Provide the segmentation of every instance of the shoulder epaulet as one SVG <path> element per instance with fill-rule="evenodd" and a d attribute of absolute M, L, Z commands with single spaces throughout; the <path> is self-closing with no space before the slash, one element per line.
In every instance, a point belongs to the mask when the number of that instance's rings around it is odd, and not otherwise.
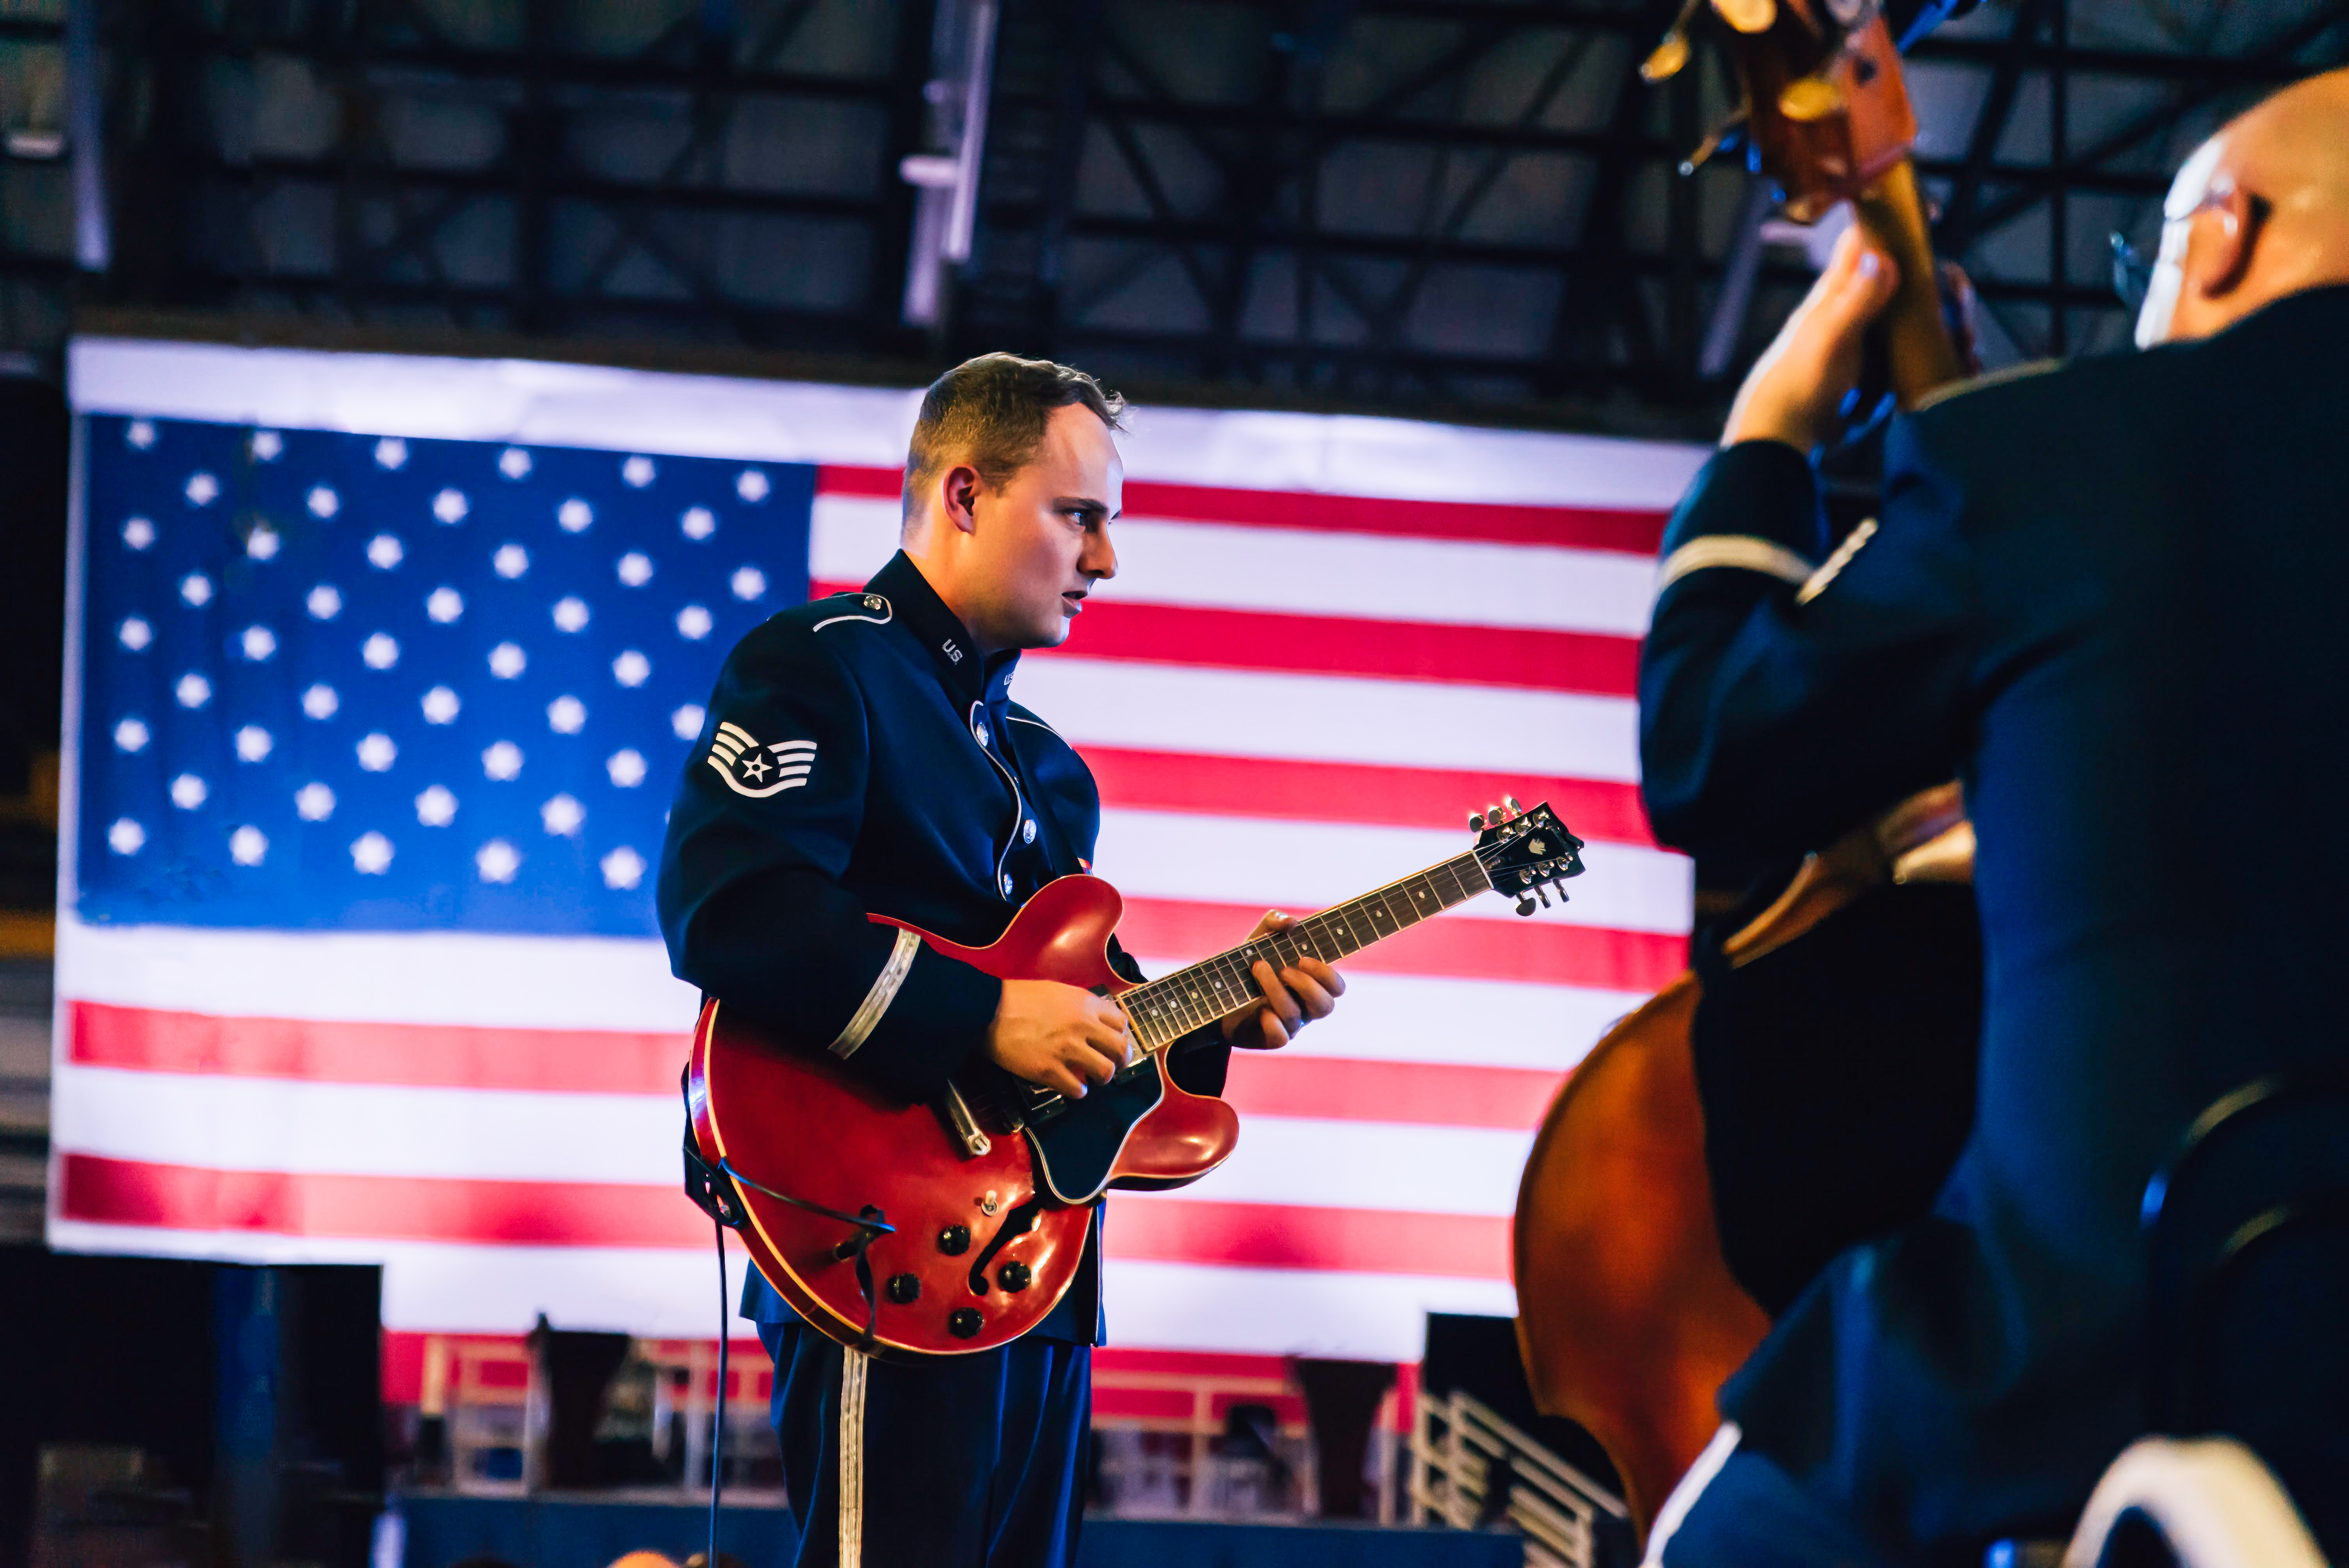
<path fill-rule="evenodd" d="M 1960 396 L 2015 381 L 2044 375 L 2063 367 L 2066 362 L 2061 359 L 2046 358 L 2025 362 L 1940 387 L 1920 399 L 1910 413 L 1920 413 Z"/>
<path fill-rule="evenodd" d="M 889 601 L 880 594 L 867 593 L 860 595 L 843 594 L 829 596 L 835 599 L 848 599 L 856 601 L 856 606 L 846 613 L 833 615 L 816 621 L 812 630 L 819 632 L 830 626 L 845 622 L 886 624 L 893 619 L 894 610 Z"/>

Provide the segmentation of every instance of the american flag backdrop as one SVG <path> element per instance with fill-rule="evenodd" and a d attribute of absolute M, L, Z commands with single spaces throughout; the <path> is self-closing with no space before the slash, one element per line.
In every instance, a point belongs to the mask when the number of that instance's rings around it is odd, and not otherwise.
<path fill-rule="evenodd" d="M 380 1261 L 390 1330 L 518 1334 L 542 1311 L 560 1326 L 704 1337 L 715 1328 L 709 1225 L 678 1191 L 678 1071 L 697 997 L 667 975 L 650 906 L 664 814 L 724 652 L 772 610 L 863 580 L 895 546 L 897 469 L 919 394 L 558 366 L 84 339 L 71 361 L 79 445 L 49 1238 L 57 1247 L 268 1261 Z M 1662 516 L 1703 455 L 1682 447 L 1334 417 L 1143 408 L 1132 420 L 1119 576 L 1095 594 L 1067 648 L 1024 660 L 1017 690 L 1088 757 L 1105 800 L 1097 869 L 1127 896 L 1126 944 L 1154 972 L 1232 944 L 1267 906 L 1309 912 L 1459 852 L 1467 812 L 1506 795 L 1550 801 L 1590 846 L 1570 904 L 1523 920 L 1489 897 L 1359 955 L 1341 1011 L 1283 1052 L 1236 1059 L 1228 1092 L 1244 1125 L 1228 1165 L 1177 1193 L 1119 1195 L 1107 1233 L 1110 1339 L 1122 1346 L 1417 1359 L 1425 1310 L 1509 1313 L 1507 1222 L 1531 1134 L 1554 1088 L 1606 1026 L 1682 966 L 1691 911 L 1688 864 L 1651 842 L 1637 802 L 1633 678 Z"/>

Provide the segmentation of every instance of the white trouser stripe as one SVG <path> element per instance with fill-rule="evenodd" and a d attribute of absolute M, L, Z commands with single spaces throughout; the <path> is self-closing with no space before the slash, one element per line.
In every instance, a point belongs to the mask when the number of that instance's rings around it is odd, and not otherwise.
<path fill-rule="evenodd" d="M 839 1568 L 861 1568 L 864 1454 L 864 1403 L 868 1357 L 856 1349 L 844 1347 L 840 1412 L 839 1451 Z"/>
<path fill-rule="evenodd" d="M 1659 571 L 1654 592 L 1659 595 L 1677 580 L 1700 570 L 1726 567 L 1757 572 L 1799 586 L 1811 577 L 1816 568 L 1806 558 L 1776 542 L 1754 536 L 1709 535 L 1692 540 L 1667 557 Z"/>
<path fill-rule="evenodd" d="M 857 1011 L 828 1049 L 842 1059 L 849 1057 L 865 1041 L 890 1006 L 911 968 L 920 946 L 920 938 L 910 930 L 899 930 L 890 956 Z"/>

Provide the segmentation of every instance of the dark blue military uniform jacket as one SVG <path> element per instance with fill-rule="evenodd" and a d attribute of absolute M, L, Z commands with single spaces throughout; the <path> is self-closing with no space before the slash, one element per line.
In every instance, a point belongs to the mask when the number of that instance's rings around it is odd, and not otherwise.
<path fill-rule="evenodd" d="M 1939 1555 L 2017 1528 L 2065 1535 L 2099 1470 L 2144 1427 L 2146 1258 L 2137 1216 L 2147 1181 L 2199 1109 L 2260 1072 L 2344 1056 L 2337 987 L 2323 959 L 2349 943 L 2349 822 L 2339 804 L 2349 769 L 2349 287 L 2281 301 L 2214 339 L 2002 379 L 1956 393 L 1891 427 L 1881 516 L 1828 553 L 1812 469 L 1783 443 L 1743 443 L 1715 456 L 1673 517 L 1640 681 L 1644 799 L 1660 839 L 1699 853 L 1787 853 L 1823 844 L 1912 790 L 1960 775 L 1980 839 L 1976 875 L 1987 975 L 1976 1130 L 1930 1218 L 1838 1258 L 1722 1394 L 1723 1413 L 1806 1492 L 1900 1553 Z"/>
<path fill-rule="evenodd" d="M 1039 717 L 1009 699 L 1018 652 L 981 656 L 963 625 L 902 552 L 857 593 L 832 596 L 773 615 L 729 655 L 672 810 L 657 889 L 661 924 L 677 975 L 908 1099 L 936 1096 L 951 1073 L 981 1051 L 1001 993 L 1000 982 L 865 918 L 885 913 L 967 945 L 991 944 L 1043 882 L 1089 867 L 1101 816 L 1096 784 L 1078 754 Z M 1077 1284 L 1035 1333 L 1091 1344 L 1100 1336 L 1097 1221 Z M 1185 1050 L 1174 1072 L 1186 1088 L 1219 1091 L 1228 1053 L 1214 1045 Z M 791 1311 L 754 1271 L 743 1311 L 761 1322 L 788 1318 Z M 1112 944 L 1120 971 L 1140 977 L 1131 960 Z"/>

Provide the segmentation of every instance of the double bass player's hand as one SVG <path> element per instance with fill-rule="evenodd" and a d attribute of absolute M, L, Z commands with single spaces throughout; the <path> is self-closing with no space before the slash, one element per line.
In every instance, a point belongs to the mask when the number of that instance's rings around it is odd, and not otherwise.
<path fill-rule="evenodd" d="M 1806 453 L 1835 437 L 1842 403 L 1859 380 L 1864 329 L 1891 299 L 1899 284 L 1898 268 L 1889 257 L 1868 244 L 1857 224 L 1839 237 L 1829 262 L 1810 292 L 1747 377 L 1734 402 L 1721 442 L 1723 447 L 1755 438 L 1782 440 Z"/>

